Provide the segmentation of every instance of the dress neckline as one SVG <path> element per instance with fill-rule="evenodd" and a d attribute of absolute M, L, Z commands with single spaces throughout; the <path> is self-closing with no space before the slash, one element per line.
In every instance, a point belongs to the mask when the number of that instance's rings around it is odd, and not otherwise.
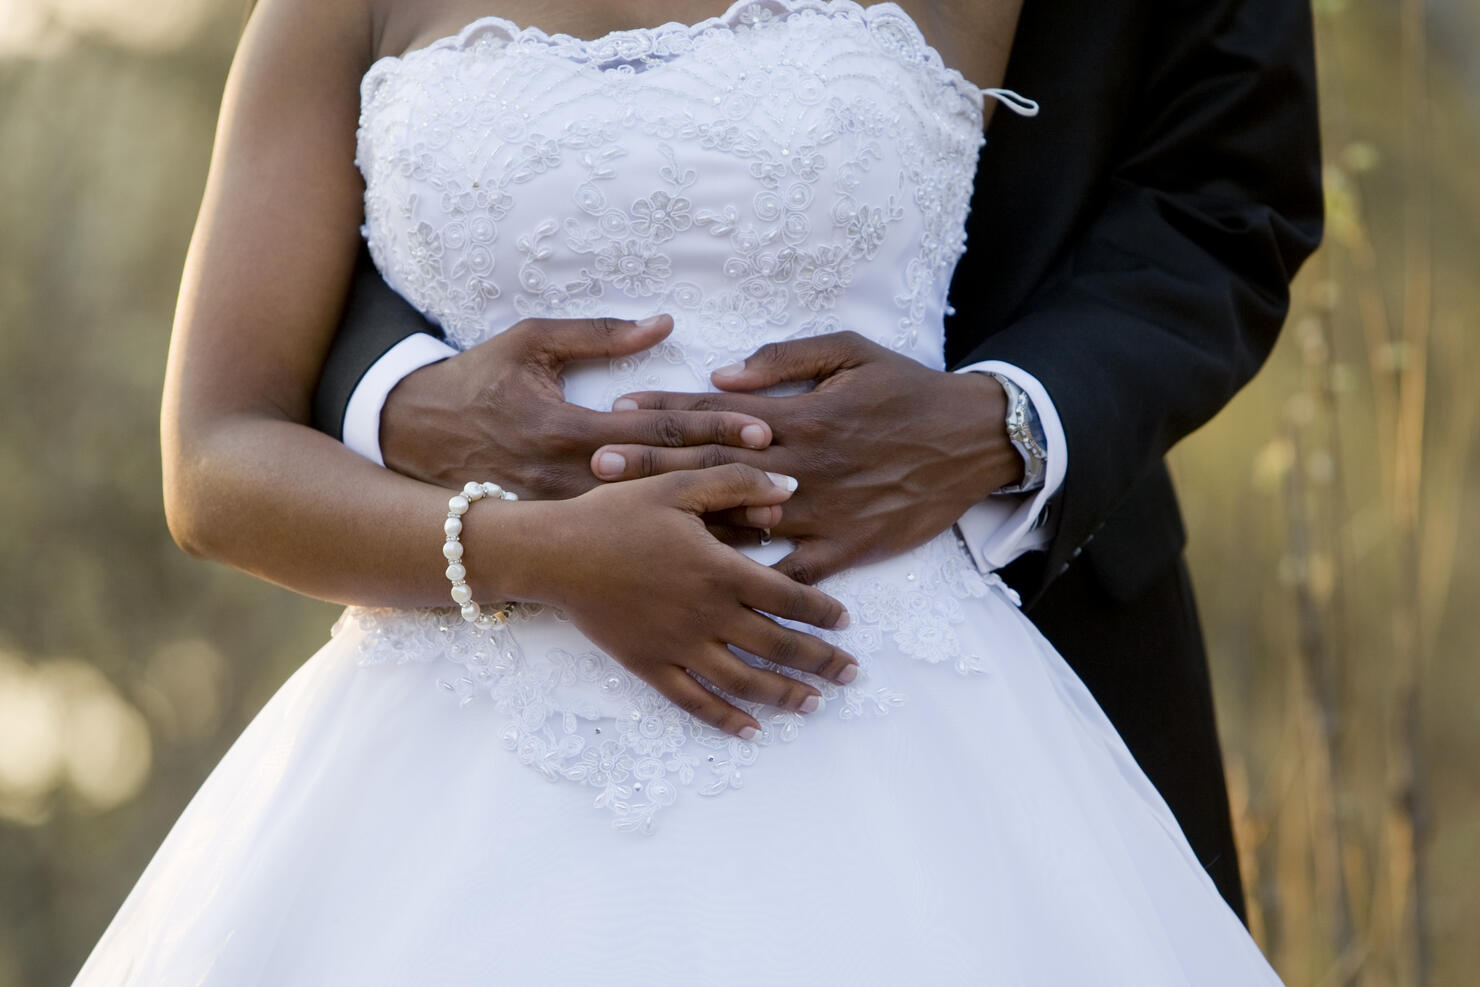
<path fill-rule="evenodd" d="M 1007 90 L 983 88 L 972 83 L 960 71 L 947 65 L 939 51 L 928 41 L 912 16 L 894 1 L 861 4 L 852 0 L 735 0 L 723 13 L 692 23 L 671 21 L 658 26 L 618 29 L 588 39 L 562 33 L 549 34 L 537 26 L 523 26 L 497 15 L 486 15 L 473 20 L 458 31 L 397 55 L 385 55 L 375 60 L 364 74 L 367 79 L 379 70 L 400 66 L 439 51 L 467 49 L 481 36 L 492 31 L 502 34 L 508 42 L 523 41 L 585 54 L 596 68 L 614 64 L 630 64 L 632 54 L 654 49 L 654 42 L 691 42 L 705 32 L 717 29 L 732 31 L 777 17 L 783 19 L 804 11 L 856 17 L 868 25 L 884 17 L 906 33 L 909 45 L 956 87 L 978 98 L 994 96 L 1019 115 L 1037 115 L 1037 104 Z"/>

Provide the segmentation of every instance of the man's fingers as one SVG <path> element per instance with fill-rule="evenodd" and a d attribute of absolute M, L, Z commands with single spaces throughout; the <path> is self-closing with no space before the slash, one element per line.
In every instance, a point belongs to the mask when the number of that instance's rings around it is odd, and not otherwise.
<path fill-rule="evenodd" d="M 764 529 L 746 526 L 739 526 L 727 523 L 723 520 L 725 512 L 705 518 L 706 529 L 712 537 L 734 548 L 754 547 L 762 541 Z"/>
<path fill-rule="evenodd" d="M 591 459 L 591 470 L 596 477 L 605 481 L 627 480 L 687 470 L 701 470 L 741 462 L 748 458 L 747 451 L 721 445 L 706 445 L 683 448 L 661 448 L 645 445 L 607 445 L 596 450 Z"/>
<path fill-rule="evenodd" d="M 810 586 L 848 567 L 850 560 L 847 554 L 833 541 L 817 538 L 810 538 L 799 542 L 792 552 L 772 566 L 775 571 L 798 583 Z"/>
<path fill-rule="evenodd" d="M 708 520 L 721 524 L 750 531 L 750 540 L 754 543 L 757 530 L 766 531 L 779 526 L 784 515 L 784 509 L 778 505 L 737 508 L 711 515 Z"/>
<path fill-rule="evenodd" d="M 716 386 L 726 390 L 755 390 L 786 382 L 821 380 L 859 363 L 863 355 L 862 337 L 855 333 L 843 332 L 764 345 L 742 363 L 723 367 L 713 372 L 711 378 Z"/>
<path fill-rule="evenodd" d="M 657 315 L 638 321 L 610 318 L 566 319 L 526 319 L 511 327 L 508 332 L 527 336 L 531 346 L 553 365 L 558 366 L 577 360 L 620 357 L 637 353 L 658 343 L 672 331 L 673 321 L 668 315 Z"/>
<path fill-rule="evenodd" d="M 613 412 L 637 410 L 699 412 L 727 412 L 750 416 L 762 421 L 767 420 L 766 413 L 776 411 L 775 402 L 790 399 L 741 394 L 717 393 L 693 393 L 648 391 L 630 393 L 618 399 L 613 406 Z"/>
<path fill-rule="evenodd" d="M 752 415 L 733 412 L 699 412 L 644 410 L 612 411 L 602 417 L 601 430 L 606 443 L 637 444 L 674 448 L 714 444 L 739 448 L 762 449 L 770 445 L 774 435 L 766 421 Z"/>
<path fill-rule="evenodd" d="M 733 546 L 753 546 L 768 543 L 770 530 L 780 525 L 784 512 L 780 505 L 736 508 L 705 515 L 704 521 L 711 535 L 717 539 Z"/>

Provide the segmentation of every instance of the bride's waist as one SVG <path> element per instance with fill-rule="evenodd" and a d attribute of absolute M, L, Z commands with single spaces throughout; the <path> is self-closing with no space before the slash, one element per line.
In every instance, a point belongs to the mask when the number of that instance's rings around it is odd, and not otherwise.
<path fill-rule="evenodd" d="M 618 358 L 577 361 L 566 365 L 561 376 L 566 401 L 599 411 L 609 411 L 617 398 L 636 391 L 713 392 L 710 376 L 718 368 L 741 362 L 768 343 L 782 343 L 846 329 L 856 331 L 876 343 L 933 369 L 944 369 L 943 324 L 939 318 L 927 320 L 923 326 L 907 329 L 901 325 L 899 313 L 867 306 L 851 313 L 841 311 L 810 319 L 796 317 L 777 325 L 738 327 L 711 313 L 695 311 L 653 299 L 638 306 L 613 303 L 599 313 L 562 311 L 551 317 L 578 318 L 599 314 L 615 318 L 641 319 L 661 311 L 673 316 L 674 329 L 666 339 L 650 349 Z M 805 384 L 786 384 L 760 392 L 772 395 L 795 394 L 809 389 Z M 512 325 L 520 316 L 513 314 L 491 318 L 492 325 Z"/>
<path fill-rule="evenodd" d="M 941 639 L 952 625 L 964 622 L 962 602 L 998 593 L 1012 600 L 1012 594 L 995 574 L 982 574 L 953 527 L 911 551 L 832 574 L 817 585 L 850 611 L 850 630 L 824 633 L 845 648 L 876 648 L 880 634 L 891 634 L 907 626 L 924 639 Z M 449 648 L 454 656 L 479 648 L 459 615 L 451 609 L 396 610 L 353 607 L 348 611 L 352 622 L 374 630 L 361 645 L 361 653 L 372 661 L 429 660 Z M 563 613 L 554 608 L 535 604 L 515 605 L 510 627 L 516 637 L 527 638 L 532 634 L 546 644 L 563 637 L 561 646 L 576 651 L 588 644 Z M 764 565 L 774 565 L 794 548 L 789 539 L 775 538 L 767 545 L 746 547 L 740 551 Z"/>

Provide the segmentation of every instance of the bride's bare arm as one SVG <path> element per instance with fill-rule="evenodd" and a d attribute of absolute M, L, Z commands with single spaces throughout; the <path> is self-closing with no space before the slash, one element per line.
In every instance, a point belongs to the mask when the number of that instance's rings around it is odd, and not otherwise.
<path fill-rule="evenodd" d="M 228 78 L 206 190 L 185 265 L 166 374 L 162 416 L 165 506 L 171 532 L 188 552 L 220 560 L 314 596 L 344 602 L 421 605 L 437 602 L 439 572 L 418 564 L 407 519 L 434 513 L 442 496 L 435 488 L 378 477 L 373 466 L 303 430 L 308 384 L 320 366 L 353 260 L 361 211 L 361 185 L 352 160 L 360 78 L 370 59 L 370 29 L 365 0 L 264 0 L 252 14 Z M 362 536 L 371 528 L 382 534 L 371 541 Z"/>
<path fill-rule="evenodd" d="M 371 56 L 371 24 L 363 0 L 264 0 L 251 17 L 227 83 L 206 191 L 187 259 L 167 368 L 162 414 L 165 502 L 171 531 L 184 548 L 313 596 L 342 602 L 402 606 L 448 605 L 448 584 L 437 554 L 448 491 L 379 469 L 307 425 L 311 394 L 337 320 L 356 251 L 363 186 L 353 164 L 359 83 Z M 596 642 L 686 710 L 735 733 L 756 727 L 753 719 L 695 683 L 691 670 L 738 696 L 788 708 L 804 708 L 817 691 L 793 679 L 749 668 L 730 653 L 728 643 L 833 678 L 850 678 L 851 658 L 818 639 L 783 628 L 757 610 L 828 628 L 844 616 L 840 604 L 720 545 L 704 531 L 699 512 L 741 505 L 776 511 L 790 493 L 758 470 L 739 466 L 598 489 L 566 503 L 481 503 L 469 513 L 464 537 L 475 600 L 534 599 L 560 604 Z"/>

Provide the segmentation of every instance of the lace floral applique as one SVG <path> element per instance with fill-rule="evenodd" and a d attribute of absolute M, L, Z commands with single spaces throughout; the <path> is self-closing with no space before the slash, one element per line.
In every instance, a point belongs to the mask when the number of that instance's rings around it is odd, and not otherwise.
<path fill-rule="evenodd" d="M 838 0 L 753 0 L 700 24 L 619 32 L 589 42 L 487 18 L 418 52 L 377 62 L 364 78 L 356 160 L 365 177 L 365 239 L 386 280 L 465 348 L 524 318 L 673 313 L 676 330 L 663 344 L 607 364 L 592 406 L 634 389 L 705 387 L 710 371 L 768 342 L 852 329 L 930 366 L 943 367 L 942 322 L 950 272 L 964 247 L 964 226 L 982 131 L 981 92 L 946 67 L 899 7 Z M 658 813 L 688 792 L 712 797 L 740 787 L 764 748 L 801 739 L 808 717 L 747 704 L 765 730 L 749 744 L 699 724 L 583 638 L 553 610 L 522 609 L 504 635 L 485 638 L 442 611 L 351 610 L 362 663 L 438 662 L 440 686 L 458 703 L 491 702 L 501 717 L 502 744 L 543 777 L 581 785 L 618 828 L 649 832 Z M 887 714 L 906 700 L 889 682 L 891 661 L 947 662 L 961 674 L 982 674 L 988 666 L 956 633 L 1000 581 L 980 575 L 950 533 L 897 560 L 840 574 L 825 585 L 855 616 L 846 632 L 826 635 L 857 657 L 864 673 L 847 688 L 812 679 L 829 704 L 822 716 L 846 720 Z"/>
<path fill-rule="evenodd" d="M 548 608 L 520 607 L 504 632 L 483 635 L 448 610 L 409 611 L 350 608 L 344 620 L 360 629 L 359 660 L 362 665 L 441 662 L 449 666 L 437 684 L 462 705 L 487 700 L 507 719 L 499 739 L 522 763 L 552 780 L 566 780 L 594 789 L 592 806 L 609 811 L 616 829 L 652 832 L 658 811 L 674 803 L 684 789 L 709 797 L 742 787 L 746 770 L 758 762 L 761 749 L 799 739 L 808 720 L 803 715 L 731 699 L 761 722 L 764 732 L 749 744 L 696 721 L 603 652 L 553 647 L 536 654 L 520 641 L 533 622 L 561 618 Z M 966 621 L 962 600 L 985 597 L 1000 579 L 980 576 L 949 532 L 908 554 L 909 568 L 902 581 L 871 576 L 868 569 L 845 573 L 823 583 L 824 589 L 847 602 L 855 619 L 845 632 L 819 634 L 857 657 L 862 675 L 844 687 L 752 657 L 754 665 L 797 675 L 818 689 L 828 704 L 822 715 L 845 719 L 883 715 L 906 702 L 906 696 L 880 683 L 888 675 L 879 665 L 879 651 L 891 646 L 917 661 L 950 662 L 960 675 L 986 673 L 985 657 L 967 651 L 953 629 Z"/>

